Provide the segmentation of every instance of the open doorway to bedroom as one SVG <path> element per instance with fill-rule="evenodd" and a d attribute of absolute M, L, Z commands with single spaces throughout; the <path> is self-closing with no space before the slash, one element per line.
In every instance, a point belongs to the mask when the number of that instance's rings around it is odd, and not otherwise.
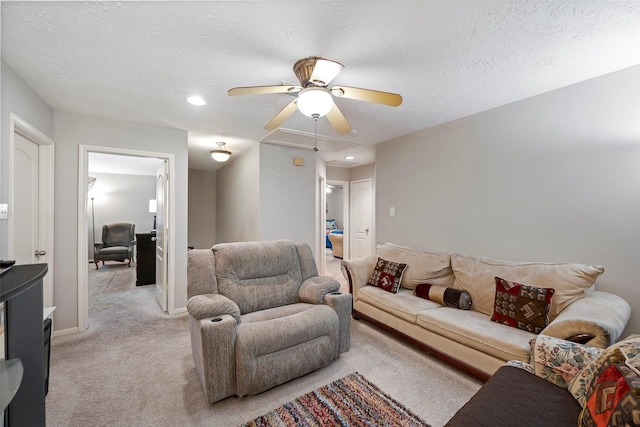
<path fill-rule="evenodd" d="M 327 180 L 325 189 L 326 195 L 326 236 L 325 240 L 326 274 L 339 280 L 343 281 L 340 265 L 341 260 L 349 258 L 348 238 L 349 234 L 349 181 Z"/>
<path fill-rule="evenodd" d="M 112 311 L 119 306 L 113 298 L 140 298 L 144 305 L 160 314 L 167 311 L 168 294 L 173 285 L 174 256 L 165 236 L 172 235 L 174 226 L 171 204 L 174 196 L 171 183 L 167 179 L 174 163 L 173 155 L 169 154 L 135 151 L 105 147 L 81 146 L 80 189 L 85 210 L 79 221 L 79 275 L 81 279 L 79 285 L 79 330 L 83 332 L 93 321 L 105 316 L 99 313 Z M 112 238 L 109 231 L 114 230 L 115 236 L 125 234 L 128 244 L 122 243 L 127 254 L 102 257 L 102 250 Z M 106 299 L 106 305 L 99 301 Z"/>

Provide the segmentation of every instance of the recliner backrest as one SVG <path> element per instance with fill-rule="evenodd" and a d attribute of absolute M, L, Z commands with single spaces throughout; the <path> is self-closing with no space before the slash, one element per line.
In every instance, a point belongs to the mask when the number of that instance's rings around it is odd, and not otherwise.
<path fill-rule="evenodd" d="M 242 314 L 264 309 L 295 303 L 299 301 L 298 295 L 300 286 L 303 280 L 303 275 L 297 247 L 291 240 L 229 243 L 218 244 L 213 247 L 218 292 L 236 302 Z M 308 265 L 304 272 L 308 274 Z"/>
<path fill-rule="evenodd" d="M 128 247 L 131 241 L 135 240 L 135 224 L 125 223 L 111 223 L 103 226 L 102 233 L 102 241 L 106 247 L 121 246 Z"/>

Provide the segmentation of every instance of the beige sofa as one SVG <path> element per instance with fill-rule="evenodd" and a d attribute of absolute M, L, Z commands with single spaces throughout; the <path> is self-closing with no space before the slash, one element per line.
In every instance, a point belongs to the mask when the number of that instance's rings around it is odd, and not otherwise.
<path fill-rule="evenodd" d="M 530 351 L 529 341 L 534 333 L 492 321 L 496 291 L 496 277 L 531 286 L 554 289 L 548 316 L 550 322 L 541 333 L 563 339 L 571 339 L 593 347 L 604 348 L 617 340 L 628 322 L 631 311 L 629 304 L 617 295 L 594 290 L 594 284 L 598 276 L 604 272 L 602 266 L 564 263 L 511 262 L 458 254 L 422 252 L 388 243 L 378 243 L 376 256 L 342 261 L 343 272 L 348 281 L 353 298 L 353 318 L 369 321 L 420 348 L 482 379 L 487 379 L 504 363 L 511 360 L 529 361 Z M 416 296 L 414 290 L 421 282 L 440 287 L 448 287 L 468 292 L 472 300 L 471 310 L 465 310 L 441 305 L 433 301 Z M 394 294 L 369 283 L 379 258 L 406 264 L 399 291 Z"/>

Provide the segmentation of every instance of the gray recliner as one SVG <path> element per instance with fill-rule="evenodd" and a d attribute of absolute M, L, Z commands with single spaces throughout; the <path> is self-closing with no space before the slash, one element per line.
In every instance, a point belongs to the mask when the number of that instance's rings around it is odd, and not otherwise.
<path fill-rule="evenodd" d="M 133 258 L 135 242 L 135 224 L 125 223 L 113 223 L 102 226 L 102 242 L 94 244 L 94 261 L 97 270 L 99 267 L 99 261 L 109 261 L 119 261 L 123 262 L 128 259 L 128 266 L 130 266 Z"/>
<path fill-rule="evenodd" d="M 240 396 L 256 394 L 330 364 L 341 353 L 349 350 L 352 295 L 339 293 L 339 282 L 331 278 L 318 275 L 312 252 L 308 244 L 289 241 L 266 241 L 216 244 L 212 249 L 196 249 L 188 252 L 188 305 L 192 349 L 196 368 L 208 401 L 212 403 L 233 395 Z"/>

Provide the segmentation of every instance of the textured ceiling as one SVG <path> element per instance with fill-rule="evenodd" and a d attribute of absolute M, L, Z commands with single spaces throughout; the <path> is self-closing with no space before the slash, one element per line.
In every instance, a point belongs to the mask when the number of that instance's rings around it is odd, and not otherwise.
<path fill-rule="evenodd" d="M 345 155 L 356 154 L 355 164 L 372 162 L 374 144 L 640 63 L 640 3 L 636 1 L 593 1 L 381 1 L 175 2 L 1 2 L 1 54 L 4 61 L 53 108 L 76 113 L 188 130 L 189 134 L 189 167 L 203 169 L 218 167 L 207 154 L 222 139 L 233 153 L 240 153 L 269 133 L 262 128 L 291 98 L 285 95 L 226 96 L 229 87 L 297 82 L 291 67 L 296 60 L 314 54 L 341 62 L 346 67 L 332 83 L 400 93 L 405 102 L 396 108 L 343 99 L 335 101 L 357 133 L 339 136 L 323 118 L 318 123 L 318 134 L 352 141 L 358 145 L 344 151 L 318 153 L 328 161 L 342 162 Z M 313 120 L 296 112 L 282 127 L 307 134 L 314 131 Z M 209 104 L 198 108 L 185 102 L 186 96 L 200 93 Z"/>

